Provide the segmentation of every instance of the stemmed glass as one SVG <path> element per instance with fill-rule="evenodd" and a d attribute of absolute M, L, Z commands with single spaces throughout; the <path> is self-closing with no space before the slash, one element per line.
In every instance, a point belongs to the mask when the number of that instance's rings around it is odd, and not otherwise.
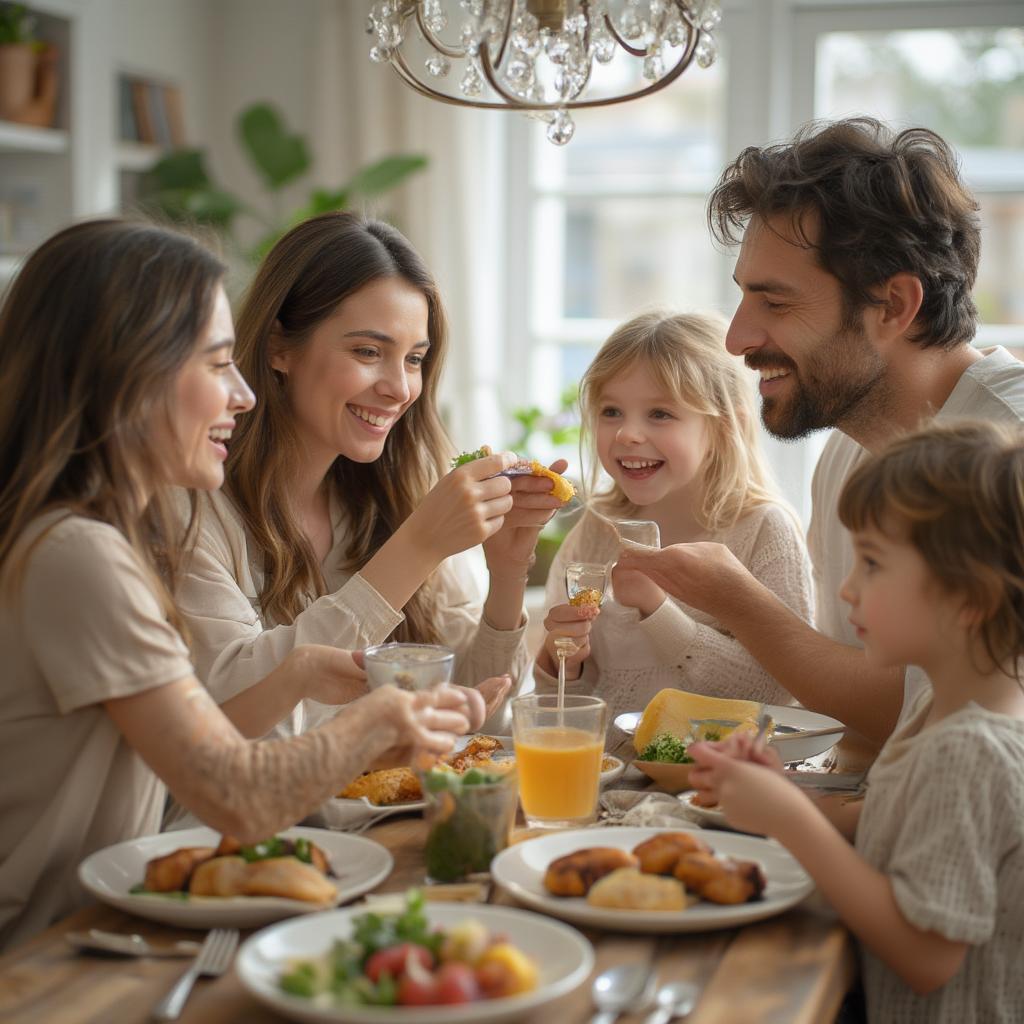
<path fill-rule="evenodd" d="M 620 542 L 624 547 L 660 548 L 661 544 L 659 527 L 656 522 L 644 520 L 615 520 L 614 524 L 619 536 Z"/>
<path fill-rule="evenodd" d="M 569 562 L 566 567 L 566 588 L 569 604 L 575 607 L 588 606 L 600 606 L 604 599 L 608 584 L 608 565 L 601 563 Z"/>

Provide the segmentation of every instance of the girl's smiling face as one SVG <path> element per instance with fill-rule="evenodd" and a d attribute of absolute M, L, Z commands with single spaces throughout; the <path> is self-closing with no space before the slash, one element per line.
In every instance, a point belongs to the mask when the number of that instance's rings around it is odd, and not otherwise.
<path fill-rule="evenodd" d="M 293 348 L 282 348 L 270 358 L 273 368 L 286 376 L 296 430 L 308 451 L 334 458 L 339 455 L 366 464 L 380 458 L 388 435 L 396 422 L 419 397 L 423 386 L 423 363 L 429 349 L 427 300 L 421 291 L 398 276 L 375 279 L 342 301 L 331 315 L 321 322 L 303 343 Z"/>
<path fill-rule="evenodd" d="M 653 505 L 669 497 L 677 497 L 687 491 L 694 500 L 700 496 L 704 464 L 709 444 L 707 417 L 685 406 L 656 380 L 646 365 L 639 364 L 627 373 L 611 379 L 600 392 L 595 433 L 597 455 L 604 469 L 620 487 L 630 502 L 640 507 Z"/>

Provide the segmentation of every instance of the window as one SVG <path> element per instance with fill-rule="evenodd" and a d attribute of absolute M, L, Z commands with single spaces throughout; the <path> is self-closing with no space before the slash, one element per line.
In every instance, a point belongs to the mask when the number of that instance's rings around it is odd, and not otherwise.
<path fill-rule="evenodd" d="M 640 309 L 655 306 L 718 310 L 730 316 L 740 295 L 730 279 L 736 253 L 719 253 L 708 235 L 705 207 L 708 190 L 726 163 L 745 147 L 784 138 L 809 119 L 866 112 L 896 124 L 919 124 L 935 129 L 959 149 L 967 182 L 979 197 L 983 226 L 983 256 L 975 295 L 983 320 L 978 343 L 1024 347 L 1024 292 L 1018 287 L 1024 242 L 1024 4 L 999 0 L 976 0 L 969 4 L 929 0 L 776 0 L 725 0 L 720 39 L 724 56 L 708 71 L 693 67 L 664 92 L 634 103 L 579 113 L 575 138 L 565 149 L 551 146 L 535 124 L 510 118 L 509 335 L 508 395 L 524 395 L 541 408 L 555 411 L 563 389 L 578 378 L 611 328 Z M 781 489 L 807 521 L 812 470 L 827 436 L 823 432 L 795 445 L 764 438 Z"/>

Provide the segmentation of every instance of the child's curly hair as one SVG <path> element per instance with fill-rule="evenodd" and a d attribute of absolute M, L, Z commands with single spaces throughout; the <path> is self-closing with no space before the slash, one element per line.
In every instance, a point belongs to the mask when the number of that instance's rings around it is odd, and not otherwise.
<path fill-rule="evenodd" d="M 850 531 L 872 528 L 910 543 L 921 554 L 939 585 L 948 592 L 963 595 L 969 607 L 980 613 L 974 629 L 994 667 L 1007 667 L 1021 683 L 1021 660 L 1024 656 L 1024 426 L 965 420 L 928 426 L 903 437 L 857 469 L 849 479 L 839 499 L 839 518 Z"/>

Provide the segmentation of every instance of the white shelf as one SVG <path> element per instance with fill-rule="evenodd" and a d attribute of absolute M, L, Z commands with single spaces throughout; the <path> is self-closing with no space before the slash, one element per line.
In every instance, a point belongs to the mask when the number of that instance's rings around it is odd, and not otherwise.
<path fill-rule="evenodd" d="M 122 142 L 117 145 L 116 156 L 116 162 L 118 169 L 123 171 L 140 172 L 148 171 L 160 158 L 164 153 L 163 148 L 157 145 L 141 143 Z"/>
<path fill-rule="evenodd" d="M 68 133 L 61 130 L 22 125 L 0 120 L 0 152 L 15 153 L 39 153 L 62 154 L 68 151 Z"/>

